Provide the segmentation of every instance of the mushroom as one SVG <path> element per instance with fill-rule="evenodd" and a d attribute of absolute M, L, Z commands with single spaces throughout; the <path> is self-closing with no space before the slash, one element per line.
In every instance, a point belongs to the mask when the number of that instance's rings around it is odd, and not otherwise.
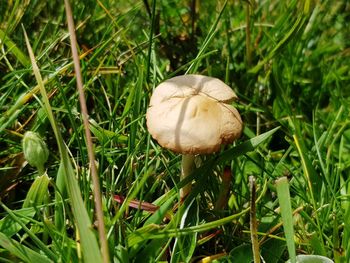
<path fill-rule="evenodd" d="M 231 88 L 219 79 L 201 75 L 184 75 L 171 78 L 163 82 L 155 88 L 150 100 L 150 104 L 146 114 L 147 124 L 148 129 L 153 138 L 163 147 L 182 154 L 182 166 L 180 179 L 183 180 L 186 176 L 190 174 L 195 165 L 194 164 L 195 155 L 202 154 L 209 154 L 219 151 L 222 144 L 230 144 L 236 139 L 240 137 L 242 130 L 242 121 L 239 112 L 232 106 L 229 103 L 238 98 Z M 189 192 L 191 185 L 189 184 L 180 190 L 180 197 L 184 198 Z"/>

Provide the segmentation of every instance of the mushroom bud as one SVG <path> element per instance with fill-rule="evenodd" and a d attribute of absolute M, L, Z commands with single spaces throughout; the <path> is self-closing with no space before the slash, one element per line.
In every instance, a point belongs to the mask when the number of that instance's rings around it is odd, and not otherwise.
<path fill-rule="evenodd" d="M 156 87 L 151 98 L 149 107 L 146 114 L 148 130 L 154 139 L 162 146 L 175 152 L 183 154 L 181 179 L 185 178 L 191 171 L 194 166 L 194 156 L 198 154 L 206 154 L 217 152 L 222 144 L 230 144 L 236 139 L 240 137 L 242 130 L 242 121 L 239 112 L 232 106 L 229 103 L 238 98 L 230 87 L 220 80 L 215 78 L 199 75 L 182 75 L 166 80 Z M 186 196 L 189 190 L 183 189 L 179 196 L 183 197 Z"/>

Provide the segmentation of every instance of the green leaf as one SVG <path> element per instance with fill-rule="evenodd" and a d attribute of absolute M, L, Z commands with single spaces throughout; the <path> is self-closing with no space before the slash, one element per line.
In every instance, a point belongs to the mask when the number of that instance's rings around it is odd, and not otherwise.
<path fill-rule="evenodd" d="M 312 248 L 315 254 L 321 255 L 325 255 L 326 253 L 323 246 L 322 240 L 318 237 L 318 233 L 314 232 L 315 233 L 312 233 L 310 238 L 309 241 Z"/>
<path fill-rule="evenodd" d="M 62 156 L 61 164 L 64 168 L 61 170 L 66 184 L 67 190 L 71 203 L 74 217 L 76 221 L 79 232 L 82 248 L 84 258 L 84 262 L 102 262 L 101 254 L 99 248 L 95 234 L 88 214 L 85 207 L 81 194 L 78 183 L 75 176 L 75 173 L 68 155 Z"/>

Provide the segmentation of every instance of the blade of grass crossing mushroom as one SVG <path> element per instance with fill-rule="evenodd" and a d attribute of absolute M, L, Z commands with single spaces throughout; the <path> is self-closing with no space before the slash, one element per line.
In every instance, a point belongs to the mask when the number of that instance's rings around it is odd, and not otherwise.
<path fill-rule="evenodd" d="M 277 127 L 273 129 L 255 137 L 250 139 L 249 140 L 244 142 L 231 149 L 227 150 L 220 155 L 220 156 L 216 161 L 217 164 L 219 164 L 232 160 L 232 158 L 242 155 L 250 151 L 252 151 L 260 144 L 272 136 L 280 127 Z"/>
<path fill-rule="evenodd" d="M 60 167 L 62 167 L 62 173 L 60 173 L 63 178 L 57 180 L 62 180 L 67 190 L 68 195 L 71 201 L 72 209 L 80 235 L 80 242 L 83 250 L 84 262 L 103 262 L 96 238 L 92 229 L 92 225 L 84 204 L 75 174 L 64 142 L 55 120 L 44 85 L 44 84 L 31 47 L 26 33 L 23 27 L 26 43 L 35 77 L 39 87 L 45 109 L 52 127 L 57 142 L 60 155 Z"/>
<path fill-rule="evenodd" d="M 222 164 L 235 158 L 248 152 L 252 151 L 262 143 L 271 137 L 280 127 L 276 127 L 276 128 L 250 139 L 242 143 L 231 149 L 224 151 L 217 159 L 209 160 L 207 163 L 196 169 L 189 175 L 176 185 L 179 188 L 181 188 L 187 184 L 195 178 L 199 174 L 203 173 L 211 167 Z M 174 187 L 171 191 L 175 191 Z"/>

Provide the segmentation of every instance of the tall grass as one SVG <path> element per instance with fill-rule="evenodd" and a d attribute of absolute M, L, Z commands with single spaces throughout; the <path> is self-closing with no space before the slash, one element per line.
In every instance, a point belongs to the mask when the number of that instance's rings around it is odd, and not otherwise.
<path fill-rule="evenodd" d="M 256 185 L 255 211 L 260 257 L 267 262 L 285 262 L 289 258 L 287 247 L 294 241 L 297 254 L 315 254 L 327 256 L 338 262 L 350 262 L 349 158 L 350 141 L 349 116 L 350 74 L 349 4 L 345 1 L 194 1 L 71 1 L 86 104 L 89 113 L 88 124 L 84 125 L 79 103 L 64 2 L 9 1 L 0 5 L 0 259 L 4 262 L 76 262 L 101 261 L 95 203 L 93 197 L 92 175 L 84 127 L 88 127 L 92 136 L 109 252 L 110 262 L 186 262 L 190 261 L 249 262 L 253 259 L 249 218 L 250 202 L 249 176 L 254 176 Z M 240 100 L 234 104 L 239 110 L 245 123 L 244 133 L 240 140 L 215 154 L 201 157 L 201 167 L 183 181 L 179 181 L 181 157 L 161 147 L 148 134 L 145 123 L 145 114 L 152 91 L 160 82 L 173 76 L 187 73 L 197 73 L 220 78 L 233 88 Z M 45 139 L 50 152 L 45 176 L 37 177 L 37 171 L 24 160 L 21 145 L 23 134 L 28 130 L 37 132 Z M 284 176 L 288 178 L 292 213 L 294 237 L 285 232 L 274 180 Z M 184 201 L 179 200 L 179 189 L 194 179 L 192 191 Z M 224 170 L 231 173 L 227 196 L 221 194 Z M 219 210 L 215 205 L 222 196 Z M 22 25 L 28 36 L 27 45 Z"/>

